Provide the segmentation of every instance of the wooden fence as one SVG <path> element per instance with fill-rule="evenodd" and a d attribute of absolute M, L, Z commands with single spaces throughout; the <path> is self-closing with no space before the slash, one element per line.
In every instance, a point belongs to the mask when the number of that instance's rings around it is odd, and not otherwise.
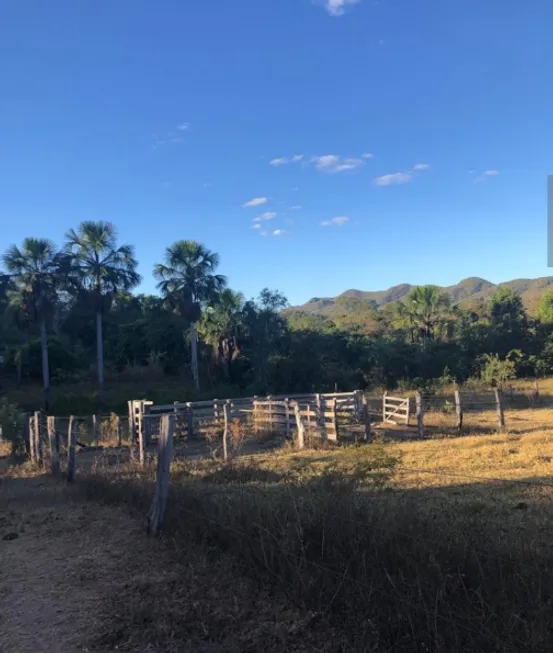
<path fill-rule="evenodd" d="M 301 415 L 308 433 L 319 433 L 324 439 L 337 440 L 341 431 L 348 432 L 354 427 L 364 423 L 363 396 L 361 390 L 347 393 L 309 394 L 283 396 L 252 397 L 194 402 L 176 402 L 172 404 L 156 405 L 149 401 L 137 400 L 129 401 L 129 419 L 132 426 L 135 441 L 140 445 L 142 439 L 146 446 L 160 435 L 160 416 L 172 413 L 175 417 L 174 426 L 175 438 L 184 437 L 190 439 L 207 435 L 211 430 L 223 427 L 225 419 L 225 407 L 228 407 L 228 419 L 248 425 L 254 434 L 276 434 L 292 437 L 298 427 L 295 417 L 295 405 L 299 406 Z"/>

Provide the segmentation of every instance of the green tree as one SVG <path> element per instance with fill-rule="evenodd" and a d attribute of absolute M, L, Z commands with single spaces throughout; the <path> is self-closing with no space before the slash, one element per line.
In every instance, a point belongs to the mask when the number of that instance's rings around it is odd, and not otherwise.
<path fill-rule="evenodd" d="M 44 398 L 45 410 L 49 407 L 50 379 L 48 349 L 47 322 L 52 315 L 57 301 L 57 290 L 59 286 L 62 264 L 62 257 L 52 242 L 46 239 L 24 238 L 21 248 L 13 245 L 4 253 L 3 262 L 13 284 L 13 289 L 7 291 L 11 308 L 30 324 L 37 325 L 40 331 Z"/>
<path fill-rule="evenodd" d="M 91 304 L 95 314 L 96 324 L 96 346 L 99 401 L 103 404 L 104 396 L 103 314 L 109 309 L 114 297 L 118 292 L 127 291 L 139 284 L 140 277 L 136 270 L 137 262 L 134 256 L 134 248 L 130 245 L 117 245 L 117 233 L 113 223 L 100 221 L 85 221 L 80 224 L 77 231 L 72 229 L 67 233 L 65 249 L 70 258 L 72 278 L 75 282 L 79 295 Z"/>
<path fill-rule="evenodd" d="M 403 319 L 404 325 L 411 332 L 413 341 L 416 333 L 424 341 L 434 339 L 449 320 L 451 311 L 451 302 L 449 297 L 441 292 L 440 288 L 434 285 L 426 285 L 413 288 L 402 303 L 397 305 L 398 316 Z"/>
<path fill-rule="evenodd" d="M 154 265 L 154 275 L 158 282 L 158 287 L 171 310 L 188 319 L 190 323 L 191 360 L 194 385 L 198 393 L 200 389 L 197 346 L 198 340 L 197 325 L 201 318 L 203 309 L 211 302 L 215 302 L 218 295 L 226 286 L 227 282 L 224 276 L 215 274 L 220 262 L 219 255 L 209 250 L 202 244 L 192 240 L 179 240 L 165 250 L 165 263 Z"/>
<path fill-rule="evenodd" d="M 240 354 L 240 348 L 239 338 L 243 315 L 244 299 L 242 294 L 234 292 L 227 288 L 221 292 L 214 304 L 204 312 L 198 328 L 204 342 L 212 347 L 214 358 L 222 368 L 228 381 L 232 381 L 232 363 Z"/>
<path fill-rule="evenodd" d="M 549 290 L 541 299 L 539 304 L 538 311 L 538 315 L 542 321 L 549 324 L 553 324 L 553 290 Z"/>

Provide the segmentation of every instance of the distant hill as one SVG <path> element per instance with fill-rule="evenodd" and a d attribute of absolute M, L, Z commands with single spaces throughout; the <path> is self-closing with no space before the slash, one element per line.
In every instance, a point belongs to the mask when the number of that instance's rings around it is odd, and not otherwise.
<path fill-rule="evenodd" d="M 518 279 L 498 284 L 494 284 L 484 279 L 476 277 L 469 277 L 452 286 L 441 287 L 443 292 L 451 296 L 453 301 L 462 305 L 472 301 L 486 300 L 500 287 L 507 287 L 516 291 L 521 297 L 525 308 L 531 313 L 535 312 L 542 296 L 553 287 L 553 277 L 546 277 L 534 279 Z M 304 313 L 332 317 L 359 310 L 360 302 L 366 303 L 367 307 L 377 308 L 401 299 L 407 295 L 415 286 L 405 283 L 380 291 L 364 291 L 353 289 L 348 290 L 333 298 L 313 298 L 303 305 L 286 309 L 286 313 Z"/>

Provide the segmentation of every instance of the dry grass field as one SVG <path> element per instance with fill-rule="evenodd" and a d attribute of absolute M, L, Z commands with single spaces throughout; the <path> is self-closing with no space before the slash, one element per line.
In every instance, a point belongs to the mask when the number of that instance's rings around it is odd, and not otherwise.
<path fill-rule="evenodd" d="M 464 653 L 544 653 L 553 647 L 553 408 L 506 408 L 506 431 L 498 434 L 495 408 L 482 406 L 465 414 L 466 436 L 455 435 L 450 414 L 438 409 L 427 414 L 428 433 L 425 441 L 414 440 L 414 428 L 397 426 L 376 429 L 375 443 L 333 448 L 321 445 L 299 453 L 290 446 L 273 452 L 239 456 L 227 464 L 213 459 L 181 459 L 174 464 L 162 542 L 148 544 L 141 528 L 152 497 L 154 461 L 143 471 L 105 448 L 92 465 L 82 466 L 77 486 L 60 494 L 51 509 L 61 519 L 40 534 L 42 552 L 34 564 L 47 564 L 70 528 L 77 505 L 82 526 L 77 545 L 95 571 L 96 592 L 74 618 L 83 644 L 93 651 L 294 651 Z M 13 522 L 9 510 L 36 515 L 36 507 L 26 495 L 10 501 L 0 525 Z M 36 550 L 26 545 L 24 531 L 16 541 L 0 542 L 0 548 L 18 546 L 16 564 L 28 564 L 27 555 Z M 12 493 L 13 484 L 37 483 L 22 470 L 18 478 L 6 479 L 1 492 Z M 133 563 L 116 570 L 104 562 L 107 555 L 119 560 L 124 548 Z M 114 535 L 101 528 L 107 514 Z M 36 489 L 33 502 L 49 499 Z M 71 567 L 76 574 L 80 565 L 72 560 Z"/>

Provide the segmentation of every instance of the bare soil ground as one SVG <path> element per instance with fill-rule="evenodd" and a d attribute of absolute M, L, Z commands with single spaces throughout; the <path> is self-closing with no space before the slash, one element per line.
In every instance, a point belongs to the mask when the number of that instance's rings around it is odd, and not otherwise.
<path fill-rule="evenodd" d="M 146 537 L 141 519 L 133 517 L 125 506 L 117 507 L 84 501 L 79 487 L 69 487 L 46 476 L 0 479 L 0 652 L 5 653 L 17 652 L 130 651 L 137 653 L 214 653 L 263 650 L 274 652 L 316 650 L 336 650 L 323 629 L 304 628 L 317 617 L 313 613 L 299 611 L 272 597 L 252 579 L 244 577 L 225 556 L 213 560 L 205 546 L 177 552 L 173 541 L 154 541 Z"/>

